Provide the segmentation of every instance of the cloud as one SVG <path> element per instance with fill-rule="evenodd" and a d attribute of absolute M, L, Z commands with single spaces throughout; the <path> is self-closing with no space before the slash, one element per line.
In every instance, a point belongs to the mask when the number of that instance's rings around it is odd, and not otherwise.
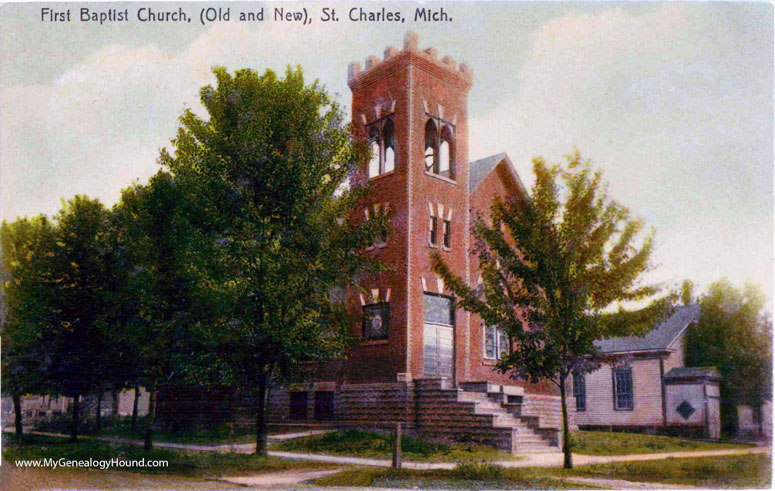
<path fill-rule="evenodd" d="M 470 148 L 472 159 L 507 150 L 527 186 L 533 184 L 531 157 L 541 155 L 555 162 L 575 147 L 603 169 L 611 194 L 656 228 L 658 245 L 654 260 L 663 265 L 649 277 L 669 283 L 687 277 L 706 283 L 724 274 L 740 285 L 748 277 L 761 283 L 772 299 L 772 67 L 760 66 L 772 52 L 771 39 L 765 43 L 743 31 L 732 8 L 714 5 L 702 10 L 686 4 L 664 4 L 636 14 L 616 8 L 596 13 L 571 12 L 548 20 L 531 34 L 528 56 L 518 70 L 516 90 L 491 111 L 472 115 Z"/>
<path fill-rule="evenodd" d="M 301 51 L 293 40 L 300 27 L 274 25 L 265 29 L 252 29 L 243 23 L 223 23 L 214 25 L 199 36 L 185 49 L 177 53 L 165 51 L 155 44 L 136 46 L 113 44 L 102 47 L 69 68 L 49 84 L 6 86 L 0 92 L 3 114 L 0 126 L 2 200 L 0 206 L 2 216 L 7 219 L 32 212 L 55 213 L 61 205 L 60 199 L 82 194 L 97 197 L 107 204 L 114 203 L 132 178 L 142 182 L 159 169 L 155 162 L 158 152 L 174 135 L 178 117 L 186 107 L 204 113 L 198 99 L 199 88 L 215 81 L 211 71 L 213 66 L 220 65 L 233 69 L 247 67 L 262 69 L 269 67 L 282 71 L 287 64 L 303 64 L 310 79 L 325 69 L 325 58 L 321 58 L 319 50 L 331 43 L 332 29 L 304 33 L 310 48 Z M 341 66 L 339 79 L 344 83 L 345 69 Z"/>

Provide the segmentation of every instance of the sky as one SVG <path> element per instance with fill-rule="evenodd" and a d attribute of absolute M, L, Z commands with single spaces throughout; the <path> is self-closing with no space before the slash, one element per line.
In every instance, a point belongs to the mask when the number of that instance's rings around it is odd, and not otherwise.
<path fill-rule="evenodd" d="M 610 195 L 656 230 L 655 268 L 646 279 L 672 285 L 691 278 L 700 292 L 710 283 L 725 276 L 739 287 L 747 280 L 759 284 L 773 302 L 773 9 L 767 3 L 495 3 L 274 3 L 232 3 L 66 4 L 6 4 L 0 7 L 0 217 L 7 220 L 43 213 L 53 217 L 64 200 L 81 193 L 114 205 L 122 189 L 134 181 L 143 183 L 158 170 L 157 156 L 175 135 L 178 117 L 187 107 L 204 116 L 198 100 L 198 88 L 214 82 L 212 66 L 283 71 L 287 65 L 300 65 L 308 80 L 318 79 L 348 111 L 351 96 L 346 83 L 347 63 L 382 54 L 387 45 L 401 46 L 409 28 L 418 34 L 420 48 L 431 46 L 474 68 L 474 84 L 469 95 L 469 158 L 473 160 L 506 151 L 526 186 L 532 186 L 532 158 L 539 155 L 554 163 L 576 148 L 603 171 Z M 135 20 L 136 9 L 145 6 L 160 11 L 184 10 L 193 20 L 189 23 L 145 23 Z M 406 22 L 349 22 L 350 7 L 401 12 Z M 94 12 L 129 9 L 130 21 L 99 24 L 77 20 L 82 6 Z M 273 8 L 307 9 L 312 22 L 307 25 L 271 21 Z M 443 8 L 453 20 L 439 23 L 413 21 L 416 7 Z M 230 22 L 199 23 L 202 7 L 230 8 Z M 41 22 L 41 8 L 71 12 L 72 22 Z M 256 11 L 265 8 L 265 22 L 237 22 L 239 12 Z M 340 22 L 321 22 L 322 8 L 336 8 Z"/>

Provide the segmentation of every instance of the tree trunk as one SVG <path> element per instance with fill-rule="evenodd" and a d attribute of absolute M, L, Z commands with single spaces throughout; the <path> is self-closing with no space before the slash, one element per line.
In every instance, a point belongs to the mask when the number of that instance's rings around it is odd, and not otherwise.
<path fill-rule="evenodd" d="M 21 396 L 18 394 L 13 394 L 13 401 L 15 417 L 15 427 L 16 437 L 17 441 L 21 443 L 23 438 L 23 417 L 21 403 Z"/>
<path fill-rule="evenodd" d="M 80 395 L 73 396 L 72 412 L 72 416 L 70 432 L 70 442 L 76 442 L 78 433 L 79 422 L 80 414 L 79 416 L 80 408 Z"/>
<path fill-rule="evenodd" d="M 258 382 L 258 400 L 256 414 L 256 455 L 263 456 L 267 456 L 267 437 L 266 414 L 266 405 L 268 394 L 268 389 L 269 375 L 267 370 L 262 370 Z"/>
<path fill-rule="evenodd" d="M 151 385 L 149 393 L 149 405 L 145 428 L 144 443 L 144 450 L 149 451 L 153 448 L 152 439 L 152 434 L 155 423 L 157 390 L 155 380 Z"/>
<path fill-rule="evenodd" d="M 133 433 L 137 431 L 138 414 L 139 392 L 139 384 L 136 383 L 134 386 L 134 397 L 132 414 L 131 419 L 131 430 Z"/>
<path fill-rule="evenodd" d="M 573 467 L 572 462 L 571 445 L 568 421 L 567 401 L 566 392 L 566 384 L 565 386 L 566 377 L 561 375 L 560 378 L 561 403 L 562 407 L 562 420 L 563 442 L 563 447 L 564 459 L 563 468 L 570 469 Z"/>
<path fill-rule="evenodd" d="M 118 419 L 119 413 L 119 403 L 120 391 L 115 388 L 111 392 L 113 409 L 112 414 L 112 419 L 114 422 Z"/>
<path fill-rule="evenodd" d="M 102 404 L 104 393 L 101 389 L 96 394 L 97 398 L 95 411 L 96 431 L 98 433 L 100 433 L 102 429 L 102 419 L 101 414 Z"/>

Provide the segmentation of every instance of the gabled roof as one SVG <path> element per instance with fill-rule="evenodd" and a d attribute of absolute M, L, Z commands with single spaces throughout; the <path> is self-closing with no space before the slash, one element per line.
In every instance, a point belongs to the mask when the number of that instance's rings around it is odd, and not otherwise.
<path fill-rule="evenodd" d="M 699 305 L 677 307 L 673 315 L 643 336 L 633 336 L 605 339 L 596 341 L 595 344 L 599 351 L 605 353 L 617 353 L 666 350 L 682 334 L 689 324 L 698 321 L 700 314 Z"/>
<path fill-rule="evenodd" d="M 505 153 L 500 153 L 495 155 L 471 162 L 469 165 L 469 193 L 473 193 L 476 188 L 485 178 L 506 155 Z"/>
<path fill-rule="evenodd" d="M 475 161 L 469 163 L 469 194 L 473 194 L 478 186 L 501 162 L 505 162 L 521 193 L 527 197 L 527 193 L 523 184 L 511 161 L 506 153 L 500 153 Z"/>

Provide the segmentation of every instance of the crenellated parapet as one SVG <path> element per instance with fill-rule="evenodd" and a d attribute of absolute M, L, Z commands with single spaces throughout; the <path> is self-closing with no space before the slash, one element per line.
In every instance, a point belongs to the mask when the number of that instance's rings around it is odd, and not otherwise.
<path fill-rule="evenodd" d="M 403 50 L 400 50 L 394 46 L 389 46 L 385 48 L 382 59 L 374 55 L 368 56 L 363 67 L 359 62 L 351 62 L 348 67 L 348 83 L 351 88 L 360 81 L 368 78 L 370 74 L 376 72 L 379 68 L 389 64 L 393 61 L 403 57 L 419 59 L 428 62 L 430 66 L 441 69 L 446 74 L 460 79 L 463 84 L 470 86 L 473 81 L 473 70 L 469 64 L 464 61 L 458 65 L 450 55 L 440 58 L 436 47 L 430 47 L 420 50 L 418 46 L 418 35 L 412 31 L 408 31 L 404 37 Z"/>

